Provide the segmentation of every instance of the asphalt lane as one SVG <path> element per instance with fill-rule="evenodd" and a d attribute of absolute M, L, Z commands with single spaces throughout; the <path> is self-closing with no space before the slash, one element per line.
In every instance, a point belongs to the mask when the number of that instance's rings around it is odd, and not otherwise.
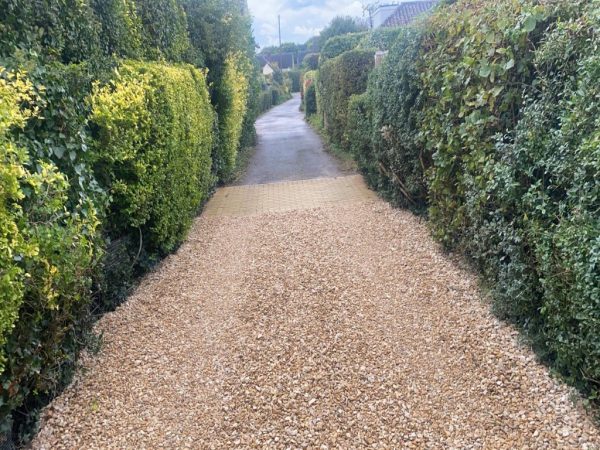
<path fill-rule="evenodd" d="M 256 127 L 258 140 L 256 151 L 249 163 L 246 173 L 236 184 L 241 185 L 262 184 L 283 181 L 301 180 L 325 177 L 335 177 L 349 174 L 341 168 L 339 162 L 325 151 L 321 140 L 317 133 L 304 121 L 303 114 L 299 109 L 300 105 L 300 95 L 295 93 L 292 99 L 268 111 L 257 120 Z"/>

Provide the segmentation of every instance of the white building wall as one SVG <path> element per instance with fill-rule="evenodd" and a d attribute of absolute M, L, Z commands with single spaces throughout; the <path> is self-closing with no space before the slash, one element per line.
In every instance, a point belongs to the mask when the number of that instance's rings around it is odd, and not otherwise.
<path fill-rule="evenodd" d="M 392 5 L 383 5 L 379 6 L 371 16 L 373 28 L 378 28 L 384 23 L 386 19 L 394 13 L 398 7 L 398 4 L 394 4 Z M 400 3 L 402 2 L 397 2 Z"/>

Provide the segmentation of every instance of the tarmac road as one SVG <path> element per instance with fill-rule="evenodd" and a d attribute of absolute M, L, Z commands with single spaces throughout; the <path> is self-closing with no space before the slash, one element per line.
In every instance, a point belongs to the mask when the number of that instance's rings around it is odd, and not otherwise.
<path fill-rule="evenodd" d="M 299 110 L 300 104 L 300 94 L 295 94 L 292 99 L 268 111 L 257 120 L 256 127 L 258 140 L 256 152 L 251 159 L 245 175 L 236 184 L 241 185 L 262 184 L 282 181 L 301 180 L 325 177 L 335 177 L 349 174 L 343 171 L 338 161 L 324 151 L 323 145 L 319 136 L 303 119 L 303 113 Z"/>

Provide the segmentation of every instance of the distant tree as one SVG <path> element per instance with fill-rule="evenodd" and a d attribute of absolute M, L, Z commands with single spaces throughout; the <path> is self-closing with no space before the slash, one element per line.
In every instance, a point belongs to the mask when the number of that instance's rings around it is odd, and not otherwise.
<path fill-rule="evenodd" d="M 305 46 L 306 51 L 310 53 L 318 53 L 320 50 L 320 40 L 319 36 L 314 36 L 312 37 L 306 41 Z"/>
<path fill-rule="evenodd" d="M 260 50 L 259 55 L 264 56 L 269 56 L 280 53 L 279 52 L 279 47 L 277 46 L 267 46 L 265 47 Z"/>
<path fill-rule="evenodd" d="M 336 16 L 329 24 L 329 25 L 322 30 L 319 36 L 320 47 L 330 38 L 336 36 L 351 33 L 366 31 L 367 27 L 359 20 L 349 16 Z"/>

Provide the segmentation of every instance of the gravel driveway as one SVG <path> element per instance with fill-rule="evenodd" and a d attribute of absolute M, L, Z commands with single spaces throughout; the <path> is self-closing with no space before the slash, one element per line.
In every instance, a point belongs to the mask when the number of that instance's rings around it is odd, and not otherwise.
<path fill-rule="evenodd" d="M 85 372 L 46 409 L 43 428 L 32 446 L 37 449 L 275 448 L 585 449 L 600 444 L 599 432 L 578 405 L 572 390 L 552 379 L 528 349 L 519 345 L 517 332 L 493 319 L 478 290 L 475 277 L 442 253 L 430 237 L 425 224 L 407 212 L 392 209 L 378 199 L 350 204 L 239 217 L 205 216 L 198 218 L 187 242 L 144 281 L 129 301 L 97 324 L 106 342 L 99 356 L 85 358 Z"/>

